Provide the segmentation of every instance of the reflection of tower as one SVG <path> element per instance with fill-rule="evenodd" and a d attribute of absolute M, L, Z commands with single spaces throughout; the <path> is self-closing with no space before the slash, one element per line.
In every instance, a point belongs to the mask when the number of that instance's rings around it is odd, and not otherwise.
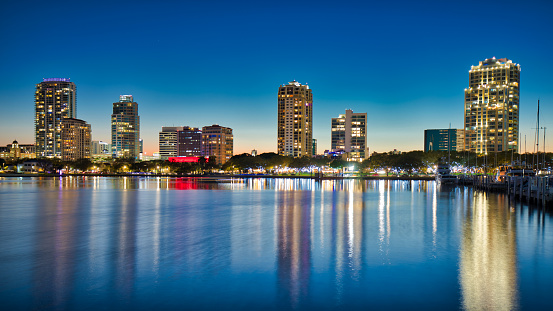
<path fill-rule="evenodd" d="M 278 291 L 279 301 L 283 303 L 289 303 L 289 305 L 283 305 L 282 308 L 297 308 L 301 306 L 302 298 L 306 298 L 309 291 L 309 284 L 311 264 L 311 239 L 310 234 L 311 222 L 310 205 L 311 197 L 308 192 L 300 192 L 293 191 L 289 192 L 281 192 L 282 194 L 277 200 L 278 207 L 277 224 L 277 249 Z"/>
<path fill-rule="evenodd" d="M 362 265 L 362 256 L 364 249 L 362 242 L 363 238 L 364 216 L 364 203 L 362 189 L 356 181 L 351 180 L 347 181 L 343 181 L 345 191 L 333 192 L 332 203 L 332 218 L 331 222 L 332 230 L 332 249 L 335 259 L 334 273 L 336 276 L 336 286 L 337 298 L 340 304 L 344 303 L 343 298 L 348 291 L 347 285 L 352 283 L 346 281 L 349 279 L 359 279 Z"/>
<path fill-rule="evenodd" d="M 460 280 L 462 291 L 464 309 L 473 310 L 494 309 L 509 310 L 518 309 L 517 271 L 516 254 L 516 224 L 515 217 L 511 213 L 507 203 L 503 197 L 499 197 L 497 202 L 490 202 L 494 197 L 484 198 L 484 194 L 475 194 L 474 202 L 465 213 L 466 219 L 464 223 L 460 260 Z"/>
<path fill-rule="evenodd" d="M 137 201 L 137 196 L 134 192 L 124 191 L 120 191 L 121 196 L 118 199 L 120 204 L 119 217 L 114 217 L 112 240 L 113 254 L 112 262 L 114 263 L 112 276 L 113 278 L 114 293 L 120 302 L 129 301 L 134 290 L 135 277 L 136 273 L 136 238 L 137 208 L 139 204 Z"/>
<path fill-rule="evenodd" d="M 80 192 L 71 192 L 61 191 L 52 195 L 58 196 L 46 199 L 44 204 L 37 209 L 40 213 L 38 217 L 36 226 L 38 230 L 35 254 L 35 264 L 33 286 L 34 309 L 67 309 L 71 302 L 71 294 L 74 286 L 76 265 L 79 257 L 77 253 L 79 242 L 79 236 L 78 231 L 81 226 L 78 222 L 79 218 L 77 212 L 73 211 L 74 206 L 79 206 L 74 196 Z"/>

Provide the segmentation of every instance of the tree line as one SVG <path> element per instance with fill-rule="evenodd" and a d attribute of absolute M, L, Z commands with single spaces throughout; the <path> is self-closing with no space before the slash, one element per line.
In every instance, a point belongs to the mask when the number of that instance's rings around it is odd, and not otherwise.
<path fill-rule="evenodd" d="M 55 173 L 62 170 L 83 172 L 90 171 L 105 173 L 127 173 L 131 172 L 156 173 L 199 174 L 221 170 L 242 174 L 258 170 L 270 174 L 274 174 L 280 169 L 287 168 L 299 171 L 312 171 L 316 168 L 330 167 L 335 169 L 352 168 L 367 172 L 375 172 L 385 170 L 386 172 L 414 174 L 427 172 L 427 168 L 431 168 L 439 164 L 444 163 L 454 166 L 461 166 L 482 171 L 491 171 L 502 165 L 529 166 L 544 168 L 551 166 L 552 154 L 520 154 L 509 151 L 493 153 L 488 155 L 478 154 L 470 152 L 456 152 L 434 151 L 428 152 L 416 151 L 398 153 L 394 152 L 374 153 L 367 159 L 362 162 L 350 162 L 334 157 L 302 157 L 296 158 L 279 155 L 275 153 L 265 153 L 255 156 L 245 153 L 233 156 L 230 160 L 222 165 L 216 165 L 213 156 L 210 162 L 202 156 L 198 163 L 176 163 L 163 160 L 137 161 L 132 158 L 118 158 L 108 161 L 94 162 L 90 159 L 82 159 L 75 161 L 63 161 L 59 159 L 34 159 L 45 172 Z M 28 159 L 0 159 L 2 167 L 23 162 Z"/>

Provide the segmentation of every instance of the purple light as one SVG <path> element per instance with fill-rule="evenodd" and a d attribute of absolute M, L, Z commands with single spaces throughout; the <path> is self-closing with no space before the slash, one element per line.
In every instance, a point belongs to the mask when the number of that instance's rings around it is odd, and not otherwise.
<path fill-rule="evenodd" d="M 43 82 L 70 82 L 70 78 L 43 78 Z"/>

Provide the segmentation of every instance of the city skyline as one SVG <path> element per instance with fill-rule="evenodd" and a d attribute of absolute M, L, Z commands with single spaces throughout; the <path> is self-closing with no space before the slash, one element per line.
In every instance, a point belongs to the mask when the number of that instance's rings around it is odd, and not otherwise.
<path fill-rule="evenodd" d="M 520 145 L 523 153 L 525 134 L 527 150 L 532 152 L 537 103 L 540 98 L 541 126 L 553 129 L 551 122 L 553 96 L 551 71 L 553 66 L 548 57 L 553 54 L 553 44 L 549 39 L 553 24 L 548 18 L 553 5 L 545 1 L 512 2 L 496 5 L 473 2 L 454 3 L 428 2 L 422 5 L 399 1 L 397 6 L 348 3 L 338 7 L 314 2 L 293 5 L 303 12 L 302 21 L 286 16 L 286 6 L 274 3 L 253 5 L 239 4 L 164 3 L 156 6 L 143 3 L 100 4 L 92 8 L 79 4 L 52 8 L 42 2 L 29 9 L 18 3 L 7 3 L 3 12 L 0 36 L 6 44 L 1 52 L 0 103 L 3 119 L 0 125 L 0 145 L 8 145 L 15 139 L 23 144 L 34 143 L 34 105 L 32 99 L 34 86 L 44 78 L 70 78 L 78 87 L 77 105 L 78 117 L 92 125 L 92 140 L 110 141 L 110 116 L 113 99 L 122 94 L 132 94 L 140 105 L 141 133 L 147 154 L 157 153 L 159 129 L 164 126 L 219 124 L 233 128 L 235 155 L 256 149 L 260 153 L 277 151 L 277 87 L 292 80 L 308 84 L 313 91 L 313 138 L 318 140 L 318 153 L 330 148 L 331 119 L 346 109 L 367 112 L 367 144 L 371 152 L 422 150 L 424 129 L 436 128 L 463 128 L 464 93 L 469 69 L 488 57 L 507 58 L 521 65 L 520 110 Z M 48 39 L 35 31 L 41 27 L 66 27 L 64 49 L 59 49 L 59 41 Z M 48 26 L 55 10 L 67 17 L 64 25 Z M 502 30 L 514 40 L 499 40 Z M 553 150 L 552 139 L 547 137 L 546 150 Z M 122 11 L 132 20 L 118 19 Z M 480 20 L 493 27 L 487 32 Z M 78 13 L 85 9 L 90 10 L 84 18 Z"/>

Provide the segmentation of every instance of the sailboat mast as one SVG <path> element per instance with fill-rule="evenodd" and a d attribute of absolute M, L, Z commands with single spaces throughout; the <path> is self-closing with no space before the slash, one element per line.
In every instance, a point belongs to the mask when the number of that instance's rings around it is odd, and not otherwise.
<path fill-rule="evenodd" d="M 539 123 L 539 114 L 540 102 L 538 98 L 537 118 L 537 122 L 536 145 L 536 171 L 540 170 L 539 169 L 539 128 L 540 130 Z"/>

